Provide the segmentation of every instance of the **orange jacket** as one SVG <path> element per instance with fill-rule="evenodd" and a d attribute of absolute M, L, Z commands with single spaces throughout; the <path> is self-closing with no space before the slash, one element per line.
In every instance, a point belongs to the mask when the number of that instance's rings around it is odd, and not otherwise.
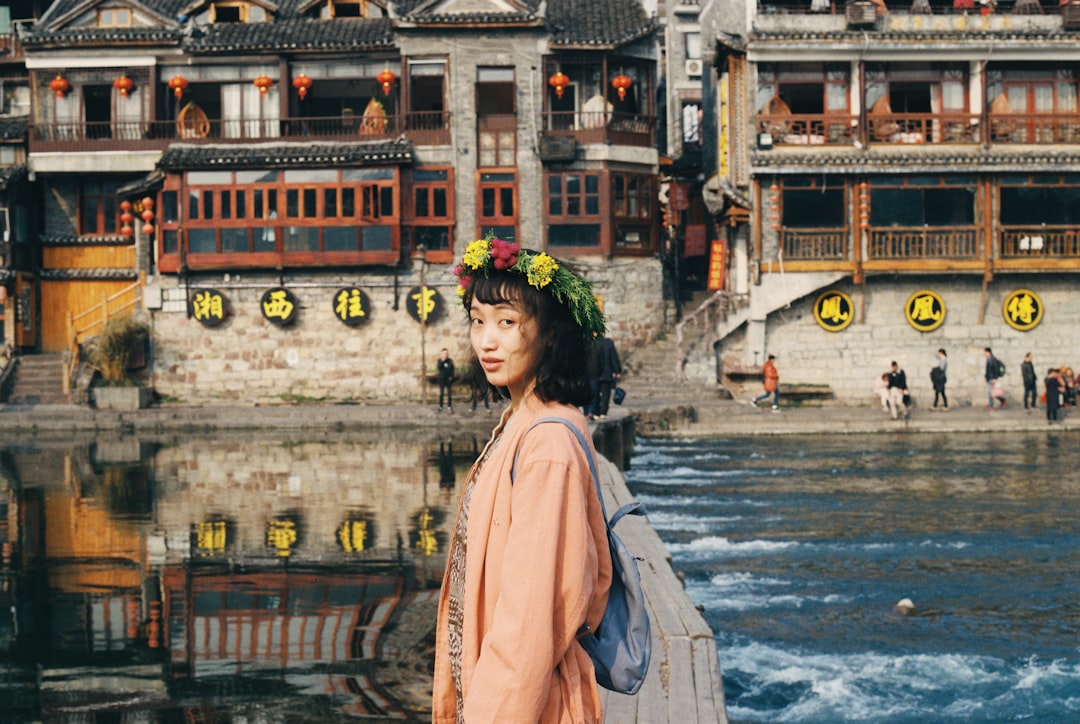
<path fill-rule="evenodd" d="M 496 446 L 475 477 L 468 518 L 461 669 L 465 721 L 471 724 L 526 722 L 563 723 L 602 722 L 600 701 L 592 662 L 574 636 L 584 621 L 596 628 L 605 609 L 611 578 L 611 564 L 603 518 L 583 450 L 571 431 L 559 423 L 545 424 L 525 432 L 541 416 L 567 417 L 591 440 L 586 421 L 577 409 L 555 403 L 544 403 L 530 393 L 512 416 L 508 410 L 493 434 Z M 438 615 L 432 721 L 439 723 L 455 723 L 455 692 L 448 651 L 448 586 L 444 576 Z M 510 475 L 515 451 L 520 448 L 516 476 L 512 485 Z"/>
<path fill-rule="evenodd" d="M 768 392 L 774 392 L 777 388 L 779 378 L 779 374 L 773 361 L 770 360 L 765 362 L 763 366 L 764 382 L 764 390 Z"/>

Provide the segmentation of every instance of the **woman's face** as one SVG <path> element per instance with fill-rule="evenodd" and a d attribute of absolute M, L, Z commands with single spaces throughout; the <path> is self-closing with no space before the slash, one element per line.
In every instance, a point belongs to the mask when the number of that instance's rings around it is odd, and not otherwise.
<path fill-rule="evenodd" d="M 534 320 L 515 303 L 487 304 L 474 299 L 470 308 L 470 338 L 475 353 L 489 383 L 497 387 L 507 387 L 510 393 L 512 403 L 515 407 L 535 381 L 537 354 L 537 333 Z"/>

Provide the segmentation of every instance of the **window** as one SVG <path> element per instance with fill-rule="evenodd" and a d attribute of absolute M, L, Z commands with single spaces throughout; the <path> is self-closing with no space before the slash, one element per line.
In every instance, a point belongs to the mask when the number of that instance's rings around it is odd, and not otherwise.
<path fill-rule="evenodd" d="M 1002 179 L 1000 193 L 1000 208 L 1001 224 L 1008 226 L 1024 226 L 1028 227 L 1061 226 L 1075 227 L 1080 225 L 1080 177 L 1036 176 L 1032 177 L 1007 177 Z"/>
<path fill-rule="evenodd" d="M 976 180 L 965 177 L 924 177 L 915 176 L 902 179 L 878 179 L 871 182 L 870 211 L 870 222 L 872 227 L 941 227 L 974 225 L 975 219 Z"/>
<path fill-rule="evenodd" d="M 482 237 L 489 231 L 493 232 L 497 237 L 508 240 L 516 240 L 516 216 L 517 212 L 516 193 L 516 175 L 512 172 L 506 173 L 481 173 L 478 191 L 479 201 L 479 225 L 478 236 Z"/>
<path fill-rule="evenodd" d="M 687 59 L 701 59 L 702 55 L 701 32 L 690 32 L 685 34 L 685 55 Z"/>
<path fill-rule="evenodd" d="M 452 171 L 448 169 L 415 169 L 412 174 L 411 193 L 411 204 L 408 210 L 408 231 L 410 243 L 415 250 L 421 246 L 428 252 L 445 252 L 445 258 L 438 256 L 428 258 L 433 261 L 452 261 L 451 237 L 454 223 L 452 187 Z"/>
<path fill-rule="evenodd" d="M 782 229 L 829 228 L 845 228 L 847 219 L 844 182 L 840 179 L 834 178 L 814 179 L 796 178 L 785 180 L 781 196 L 782 212 Z"/>
<path fill-rule="evenodd" d="M 601 178 L 599 173 L 555 173 L 547 175 L 547 211 L 545 220 L 548 226 L 547 242 L 550 248 L 569 247 L 600 247 L 603 224 L 601 213 Z"/>
<path fill-rule="evenodd" d="M 363 168 L 355 169 L 292 169 L 281 172 L 268 170 L 209 172 L 188 172 L 181 197 L 179 177 L 170 177 L 162 194 L 161 227 L 162 271 L 176 271 L 182 246 L 186 244 L 188 266 L 195 268 L 211 268 L 289 264 L 328 265 L 338 263 L 395 263 L 398 259 L 400 221 L 397 200 L 398 172 L 396 168 Z M 179 217 L 182 210 L 185 216 L 182 232 Z"/>
<path fill-rule="evenodd" d="M 127 8 L 112 7 L 114 8 L 100 8 L 98 11 L 97 22 L 97 26 L 102 28 L 123 27 L 130 27 L 132 19 L 131 9 Z"/>
<path fill-rule="evenodd" d="M 653 247 L 652 240 L 655 214 L 653 208 L 656 198 L 654 178 L 650 176 L 614 173 L 611 178 L 612 184 L 612 214 L 615 224 L 614 245 L 616 249 L 636 249 L 647 250 Z"/>
<path fill-rule="evenodd" d="M 122 185 L 131 179 L 105 179 L 86 179 L 81 182 L 80 195 L 79 233 L 83 235 L 102 235 L 117 234 L 119 226 L 119 214 L 116 191 Z"/>
<path fill-rule="evenodd" d="M 478 68 L 476 89 L 477 99 L 478 150 L 479 166 L 485 168 L 515 166 L 517 121 L 515 104 L 516 90 L 514 82 L 514 72 L 512 68 Z"/>
<path fill-rule="evenodd" d="M 758 78 L 758 109 L 760 113 L 817 114 L 832 113 L 843 114 L 848 112 L 849 105 L 848 95 L 850 67 L 845 63 L 807 63 L 803 64 L 764 64 Z"/>
<path fill-rule="evenodd" d="M 213 3 L 210 7 L 210 23 L 244 23 L 249 22 L 249 6 L 245 3 L 231 3 L 224 2 L 220 3 Z"/>

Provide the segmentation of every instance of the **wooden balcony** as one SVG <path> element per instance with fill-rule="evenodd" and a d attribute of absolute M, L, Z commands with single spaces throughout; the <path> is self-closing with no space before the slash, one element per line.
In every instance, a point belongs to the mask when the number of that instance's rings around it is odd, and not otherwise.
<path fill-rule="evenodd" d="M 190 143 L 245 143 L 274 140 L 338 141 L 391 139 L 403 135 L 418 146 L 450 144 L 450 114 L 441 112 L 418 112 L 401 115 L 372 117 L 345 115 L 338 117 L 267 120 L 137 121 L 87 123 L 32 124 L 29 133 L 29 149 L 31 153 L 61 152 L 74 153 L 115 151 L 163 150 L 173 143 L 180 141 Z"/>
<path fill-rule="evenodd" d="M 852 145 L 857 138 L 858 116 L 812 114 L 758 114 L 758 132 L 771 134 L 773 145 Z"/>
<path fill-rule="evenodd" d="M 1067 258 L 1080 259 L 1080 230 L 1074 227 L 1052 226 L 1038 226 L 1036 227 L 1006 227 L 1001 230 L 999 255 L 1004 259 L 1063 259 Z"/>
<path fill-rule="evenodd" d="M 573 136 L 579 144 L 606 144 L 645 147 L 654 146 L 655 117 L 642 115 L 619 113 L 608 111 L 578 111 L 576 112 L 550 112 L 544 115 L 544 134 L 555 136 Z"/>
<path fill-rule="evenodd" d="M 1053 114 L 1049 113 L 991 113 L 989 123 L 991 143 L 1054 144 L 1073 144 L 1080 143 L 1080 115 L 1074 112 Z"/>
<path fill-rule="evenodd" d="M 6 61 L 21 60 L 24 58 L 24 52 L 22 44 L 15 32 L 9 32 L 7 33 L 0 33 L 0 60 Z"/>
<path fill-rule="evenodd" d="M 868 259 L 873 260 L 924 260 L 939 259 L 972 260 L 980 258 L 979 229 L 975 226 L 968 227 L 904 227 L 870 228 L 869 233 Z"/>
<path fill-rule="evenodd" d="M 974 0 L 967 3 L 962 0 L 902 0 L 898 3 L 888 2 L 889 14 L 910 15 L 980 15 L 980 5 Z M 763 0 L 759 0 L 758 7 L 758 15 L 805 15 L 810 14 L 843 15 L 848 0 Z M 993 14 L 1002 15 L 1054 15 L 1064 13 L 1058 0 L 999 0 Z"/>
<path fill-rule="evenodd" d="M 813 229 L 782 229 L 781 246 L 785 260 L 844 260 L 848 258 L 848 242 L 850 231 L 845 228 Z"/>
<path fill-rule="evenodd" d="M 867 137 L 870 143 L 910 144 L 931 143 L 961 143 L 972 144 L 981 142 L 979 130 L 979 117 L 970 113 L 948 113 L 930 114 L 895 113 L 891 114 L 867 114 Z"/>

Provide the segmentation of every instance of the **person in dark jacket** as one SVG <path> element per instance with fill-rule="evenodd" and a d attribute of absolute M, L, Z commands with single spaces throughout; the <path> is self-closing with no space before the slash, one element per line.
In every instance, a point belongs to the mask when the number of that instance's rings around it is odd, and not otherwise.
<path fill-rule="evenodd" d="M 437 377 L 439 388 L 439 403 L 438 412 L 444 410 L 444 402 L 449 411 L 453 413 L 452 398 L 452 384 L 455 372 L 454 362 L 450 359 L 448 349 L 442 348 L 437 364 Z"/>
<path fill-rule="evenodd" d="M 606 336 L 599 339 L 596 349 L 596 364 L 597 394 L 596 415 L 597 419 L 606 419 L 610 404 L 612 392 L 621 376 L 622 371 L 620 359 L 613 341 Z"/>
<path fill-rule="evenodd" d="M 1046 393 L 1046 412 L 1048 423 L 1054 422 L 1058 420 L 1058 410 L 1060 406 L 1061 397 L 1061 393 L 1064 387 L 1062 379 L 1058 370 L 1054 368 L 1049 368 L 1047 376 L 1044 381 Z"/>
<path fill-rule="evenodd" d="M 945 411 L 949 410 L 948 402 L 945 389 L 947 380 L 946 369 L 947 371 L 947 355 L 944 349 L 937 350 L 938 363 L 931 369 L 930 376 L 935 394 L 932 410 L 938 410 L 939 398 L 943 406 L 941 409 Z"/>
<path fill-rule="evenodd" d="M 986 358 L 985 372 L 984 375 L 987 385 L 988 399 L 988 404 L 987 409 L 991 411 L 994 409 L 994 404 L 995 398 L 993 393 L 994 381 L 1000 377 L 1000 366 L 998 361 L 994 356 L 990 347 L 986 347 L 983 352 Z"/>
<path fill-rule="evenodd" d="M 1028 352 L 1025 356 L 1021 366 L 1021 371 L 1024 388 L 1024 396 L 1023 401 L 1025 410 L 1033 409 L 1037 409 L 1037 378 L 1032 359 L 1032 353 Z"/>
<path fill-rule="evenodd" d="M 906 373 L 899 367 L 897 361 L 891 362 L 891 368 L 888 385 L 889 389 L 889 397 L 892 419 L 897 419 L 900 414 L 906 419 L 909 417 L 909 412 L 905 398 L 909 393 L 906 378 Z"/>

